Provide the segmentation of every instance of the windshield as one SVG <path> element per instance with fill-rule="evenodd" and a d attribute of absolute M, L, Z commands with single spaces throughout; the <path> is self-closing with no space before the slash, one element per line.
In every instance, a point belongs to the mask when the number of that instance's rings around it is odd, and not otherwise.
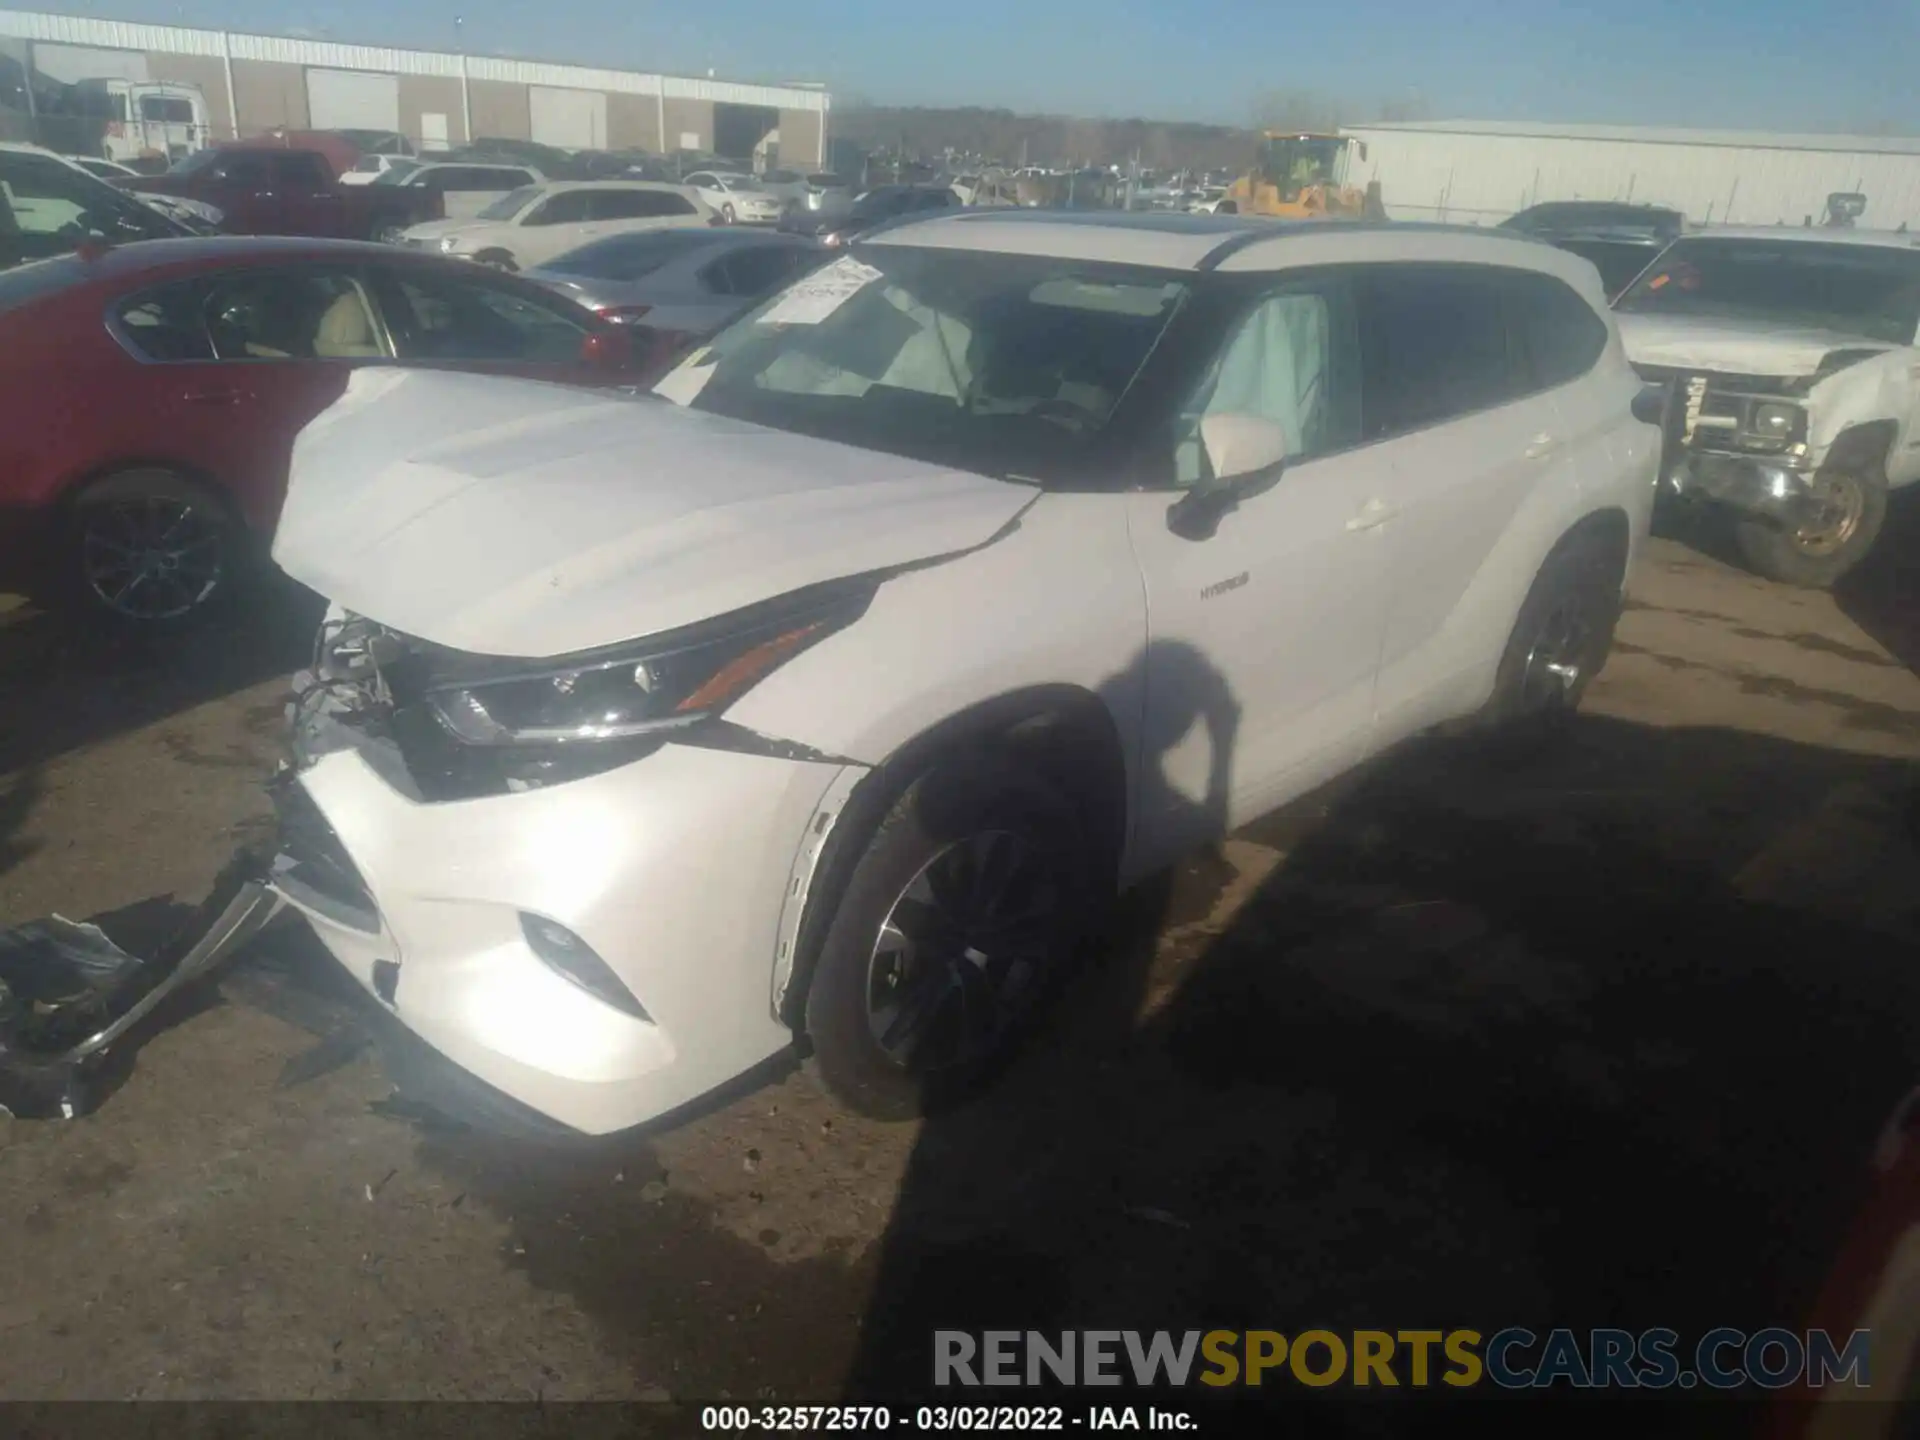
<path fill-rule="evenodd" d="M 710 233 L 702 230 L 670 230 L 609 236 L 562 255 L 541 268 L 547 272 L 593 279 L 629 281 L 649 275 L 680 255 L 716 244 Z"/>
<path fill-rule="evenodd" d="M 505 221 L 514 218 L 540 195 L 541 187 L 529 186 L 511 191 L 495 200 L 477 212 L 477 219 L 488 221 Z"/>
<path fill-rule="evenodd" d="M 1837 331 L 1895 344 L 1912 344 L 1920 323 L 1920 253 L 1889 247 L 1813 241 L 1766 241 L 1703 238 L 1676 240 L 1618 302 L 1622 312 L 1765 320 L 1773 323 Z"/>
<path fill-rule="evenodd" d="M 736 322 L 662 379 L 655 393 L 680 404 L 786 430 L 1001 476 L 1055 483 L 1077 474 L 1188 290 L 1166 272 L 1059 259 L 897 246 L 866 246 L 802 280 Z"/>

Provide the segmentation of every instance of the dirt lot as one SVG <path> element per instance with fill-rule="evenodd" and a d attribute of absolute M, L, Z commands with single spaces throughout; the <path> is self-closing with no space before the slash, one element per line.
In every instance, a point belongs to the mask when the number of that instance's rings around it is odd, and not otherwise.
<path fill-rule="evenodd" d="M 488 1140 L 389 1111 L 385 1064 L 296 930 L 270 935 L 212 1006 L 155 1036 L 99 1113 L 73 1122 L 0 1122 L 0 1212 L 9 1223 L 0 1324 L 0 1394 L 12 1399 L 141 1397 L 823 1399 L 924 1376 L 931 1326 L 1303 1326 L 1796 1324 L 1839 1239 L 1874 1128 L 1920 1073 L 1920 975 L 1912 967 L 1920 861 L 1896 811 L 1920 752 L 1920 687 L 1911 577 L 1884 567 L 1837 597 L 1785 592 L 1663 541 L 1642 572 L 1614 654 L 1566 750 L 1524 763 L 1440 746 L 1408 754 L 1250 831 L 1128 903 L 1107 959 L 1046 1047 L 975 1109 L 917 1128 L 872 1126 L 835 1113 L 802 1073 L 787 1074 L 662 1134 L 553 1151 Z M 187 649 L 138 656 L 81 644 L 21 609 L 0 618 L 0 924 L 59 910 L 134 938 L 201 893 L 239 841 L 259 832 L 283 675 L 300 660 L 311 616 L 298 614 Z"/>

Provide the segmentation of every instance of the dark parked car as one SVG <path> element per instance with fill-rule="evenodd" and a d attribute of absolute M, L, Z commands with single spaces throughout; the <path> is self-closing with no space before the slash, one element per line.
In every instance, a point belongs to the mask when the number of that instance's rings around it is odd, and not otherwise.
<path fill-rule="evenodd" d="M 842 245 L 867 231 L 903 216 L 960 207 L 960 197 L 947 186 L 889 185 L 872 188 L 859 196 L 848 210 L 834 214 L 796 210 L 780 219 L 778 229 L 787 233 L 809 236 L 830 247 Z"/>
<path fill-rule="evenodd" d="M 1515 214 L 1501 226 L 1534 236 L 1590 260 L 1600 272 L 1609 299 L 1618 296 L 1686 226 L 1682 213 L 1658 206 L 1596 201 L 1545 202 Z"/>
<path fill-rule="evenodd" d="M 183 225 L 64 159 L 36 147 L 0 144 L 0 255 L 0 270 L 26 262 L 64 255 L 87 243 L 110 245 L 143 240 L 177 238 L 191 233 Z"/>
<path fill-rule="evenodd" d="M 284 235 L 349 239 L 380 239 L 445 214 L 440 195 L 430 191 L 359 185 L 340 185 L 328 156 L 319 150 L 235 144 L 196 152 L 164 175 L 118 181 L 120 187 L 136 192 L 178 196 L 209 205 L 222 214 L 221 227 L 231 234 Z"/>
<path fill-rule="evenodd" d="M 0 590 L 16 589 L 146 627 L 178 625 L 233 593 L 253 548 L 247 539 L 269 534 L 280 511 L 292 443 L 301 427 L 341 396 L 355 370 L 374 365 L 501 373 L 597 387 L 634 382 L 630 334 L 539 285 L 453 260 L 367 243 L 217 237 L 141 244 L 44 260 L 0 273 L 0 536 L 13 552 L 0 567 Z"/>

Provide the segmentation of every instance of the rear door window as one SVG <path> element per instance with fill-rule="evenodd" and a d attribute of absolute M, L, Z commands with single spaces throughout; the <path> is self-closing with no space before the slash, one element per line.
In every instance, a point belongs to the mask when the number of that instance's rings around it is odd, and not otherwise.
<path fill-rule="evenodd" d="M 381 281 L 389 296 L 387 312 L 394 328 L 395 349 L 401 359 L 510 362 L 567 363 L 577 360 L 588 325 L 556 303 L 549 306 L 519 291 L 472 277 L 409 269 L 387 271 Z"/>
<path fill-rule="evenodd" d="M 803 267 L 813 262 L 813 252 L 798 246 L 770 245 L 744 248 L 723 256 L 705 270 L 701 277 L 714 292 L 725 295 L 756 298 L 770 294 L 795 276 Z"/>
<path fill-rule="evenodd" d="M 616 220 L 677 217 L 695 214 L 694 208 L 685 197 L 666 191 L 608 191 L 592 192 L 589 209 L 591 220 Z"/>
<path fill-rule="evenodd" d="M 563 191 L 549 197 L 526 216 L 521 223 L 528 226 L 546 226 L 579 223 L 588 219 L 591 191 Z"/>
<path fill-rule="evenodd" d="M 273 154 L 271 158 L 274 182 L 289 188 L 308 190 L 329 188 L 332 178 L 321 156 L 313 152 L 293 151 Z"/>
<path fill-rule="evenodd" d="M 1414 431 L 1457 416 L 1501 405 L 1535 388 L 1524 354 L 1508 323 L 1507 272 L 1491 267 L 1456 265 L 1386 265 L 1368 268 L 1362 279 L 1360 320 L 1364 439 L 1374 440 Z"/>

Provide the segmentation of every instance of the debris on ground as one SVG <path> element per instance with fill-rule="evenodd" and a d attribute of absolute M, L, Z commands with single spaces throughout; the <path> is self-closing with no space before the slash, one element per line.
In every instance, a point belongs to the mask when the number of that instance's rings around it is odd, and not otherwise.
<path fill-rule="evenodd" d="M 245 946 L 278 911 L 280 900 L 260 882 L 257 858 L 243 852 L 218 877 L 209 895 L 149 961 L 124 951 L 96 924 L 72 921 L 57 915 L 0 931 L 0 1110 L 19 1119 L 70 1118 L 89 1112 L 111 1087 L 105 1075 L 110 1058 L 135 1048 L 134 1031 L 173 995 L 206 977 Z"/>

